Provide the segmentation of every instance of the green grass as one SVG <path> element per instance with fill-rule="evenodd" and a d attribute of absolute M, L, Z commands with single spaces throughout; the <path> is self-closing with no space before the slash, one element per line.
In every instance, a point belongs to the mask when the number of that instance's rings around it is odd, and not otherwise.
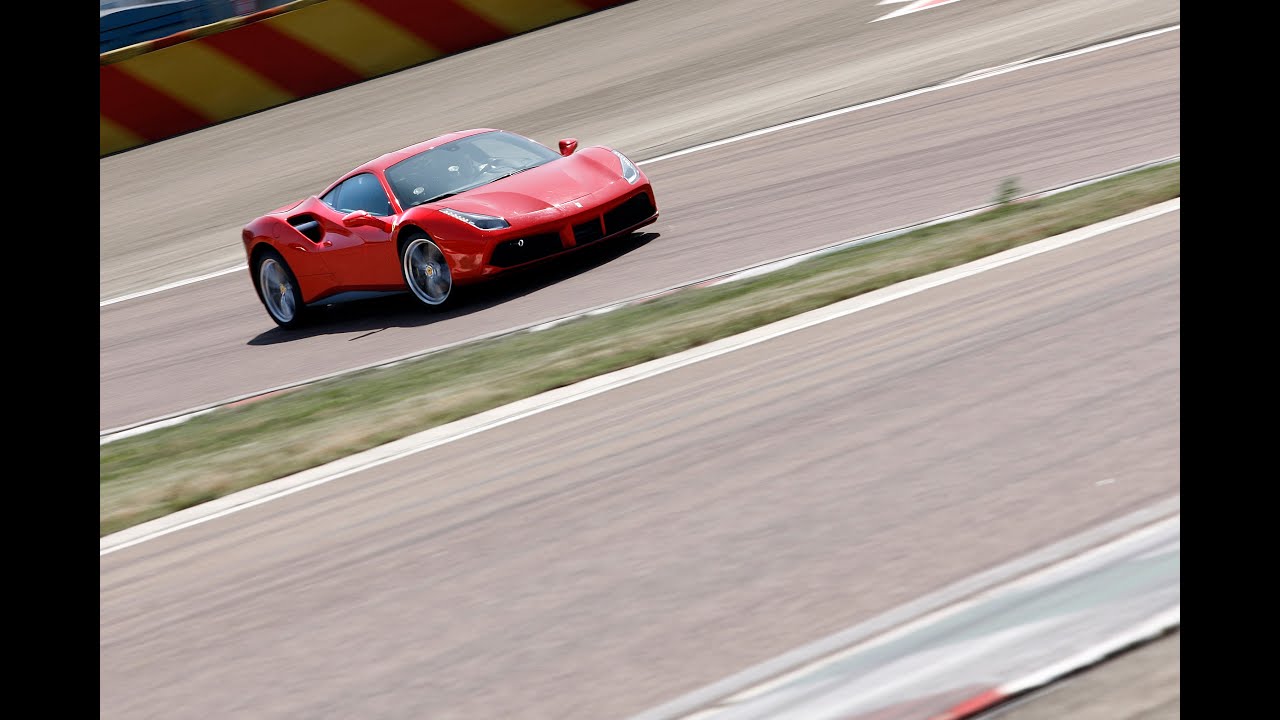
<path fill-rule="evenodd" d="M 106 534 L 261 483 L 280 478 L 389 441 L 551 389 L 693 347 L 863 293 L 1084 226 L 1179 196 L 1180 163 L 1145 170 L 1033 202 L 1007 204 L 973 217 L 922 229 L 879 243 L 828 254 L 761 277 L 703 289 L 690 289 L 603 315 L 578 319 L 547 330 L 472 343 L 388 368 L 355 373 L 242 406 L 220 409 L 179 425 L 103 445 L 100 451 L 100 534 Z"/>

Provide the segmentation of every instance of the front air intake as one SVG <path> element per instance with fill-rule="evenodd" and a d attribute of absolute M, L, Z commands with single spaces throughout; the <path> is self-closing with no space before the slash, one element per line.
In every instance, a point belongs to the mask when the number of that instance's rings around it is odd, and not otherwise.
<path fill-rule="evenodd" d="M 656 210 L 647 193 L 641 192 L 627 200 L 604 215 L 604 220 L 606 233 L 611 235 L 620 232 L 637 225 L 655 214 Z"/>
<path fill-rule="evenodd" d="M 604 234 L 600 218 L 596 218 L 590 221 L 573 226 L 573 232 L 577 246 L 581 246 L 602 238 Z"/>
<path fill-rule="evenodd" d="M 491 265 L 499 267 L 510 267 L 546 257 L 558 253 L 564 249 L 560 235 L 555 233 L 548 233 L 503 241 L 496 246 L 490 260 Z"/>

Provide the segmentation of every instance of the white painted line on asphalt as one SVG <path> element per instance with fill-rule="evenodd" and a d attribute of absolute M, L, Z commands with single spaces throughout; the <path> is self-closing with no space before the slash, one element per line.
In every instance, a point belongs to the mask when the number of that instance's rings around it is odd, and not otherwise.
<path fill-rule="evenodd" d="M 1155 638 L 1180 624 L 1180 603 L 1170 609 L 1160 613 L 1137 626 L 1106 641 L 1048 666 L 1038 671 L 1001 686 L 999 692 L 1010 696 L 1045 685 L 1071 672 L 1094 665 L 1114 654 L 1142 642 Z"/>
<path fill-rule="evenodd" d="M 722 701 L 727 705 L 756 697 L 806 675 L 813 675 L 818 668 L 831 665 L 849 657 L 884 645 L 978 605 L 998 594 L 1052 584 L 1056 579 L 1083 572 L 1084 568 L 1100 566 L 1152 538 L 1180 528 L 1180 514 L 1139 528 L 1121 537 L 1029 573 L 898 626 L 889 631 L 805 665 L 778 677 L 748 688 Z"/>
<path fill-rule="evenodd" d="M 870 22 L 876 22 L 900 16 L 947 5 L 957 1 L 958 0 L 915 0 L 911 4 L 901 8 L 881 17 L 877 18 Z"/>
<path fill-rule="evenodd" d="M 1180 537 L 1164 545 L 1152 549 L 1138 557 L 1138 559 L 1144 559 L 1153 558 L 1169 554 L 1175 552 L 1180 552 Z"/>
<path fill-rule="evenodd" d="M 1051 251 L 1180 209 L 1180 197 L 1130 213 L 1053 237 L 1031 243 L 926 276 L 919 277 L 782 320 L 682 352 L 592 378 L 403 438 L 292 476 L 267 483 L 100 538 L 100 556 L 129 547 L 319 485 L 580 400 L 782 336 Z"/>
<path fill-rule="evenodd" d="M 706 143 L 638 162 L 637 165 L 645 165 L 717 147 L 750 139 L 853 112 L 957 86 L 1008 73 L 1063 60 L 1111 48 L 1174 31 L 1180 30 L 1180 24 L 1144 32 L 1094 45 L 1010 66 L 997 68 L 978 75 L 965 76 L 903 93 L 826 112 Z"/>
<path fill-rule="evenodd" d="M 985 68 L 960 75 L 955 80 L 984 76 L 997 70 L 1016 66 L 1033 61 L 1038 58 L 1036 56 L 1031 56 L 1015 61 Z"/>
<path fill-rule="evenodd" d="M 112 442 L 147 433 L 156 430 L 181 424 L 196 417 L 212 412 L 218 408 L 209 408 L 129 428 L 100 437 L 100 446 Z"/>
<path fill-rule="evenodd" d="M 821 699 L 805 701 L 797 707 L 777 711 L 777 720 L 847 720 L 863 715 L 865 708 L 891 704 L 890 698 L 901 691 L 930 679 L 938 685 L 949 676 L 964 673 L 966 666 L 1001 653 L 1002 649 L 1011 646 L 1025 645 L 1030 637 L 1050 635 L 1062 624 L 1061 618 L 1052 617 L 1047 619 L 1022 623 L 978 638 L 971 639 L 952 647 L 935 648 L 906 659 L 908 664 L 903 668 L 902 659 L 873 671 L 878 681 L 873 688 L 854 693 L 834 692 Z M 728 703 L 725 709 L 731 713 L 734 707 Z"/>
<path fill-rule="evenodd" d="M 243 394 L 224 400 L 100 431 L 100 445 L 180 423 L 214 409 L 284 391 L 291 390 L 360 371 L 390 367 L 466 344 L 524 332 L 538 332 L 584 316 L 598 315 L 647 301 L 691 287 L 709 287 L 738 279 L 745 275 L 761 275 L 787 267 L 803 260 L 862 245 L 885 241 L 916 230 L 973 216 L 997 206 L 992 203 L 942 215 L 925 221 L 865 235 L 724 272 L 587 309 L 484 334 L 439 346 L 332 372 L 319 376 Z M 1180 161 L 1180 154 L 1158 160 L 1130 166 L 1117 171 L 1094 176 L 1052 189 L 1022 196 L 1012 201 L 1016 203 L 1047 197 L 1141 170 Z"/>
<path fill-rule="evenodd" d="M 122 302 L 211 279 L 235 272 L 247 270 L 247 262 L 242 264 L 194 277 L 173 282 L 151 289 L 135 292 L 100 302 L 100 307 L 104 307 Z"/>
<path fill-rule="evenodd" d="M 848 628 L 771 659 L 634 716 L 629 720 L 670 720 L 715 715 L 721 708 L 714 707 L 730 697 L 753 697 L 755 688 L 776 686 L 775 678 L 793 676 L 795 668 L 817 664 L 855 647 L 874 647 L 884 640 L 901 636 L 901 631 L 921 626 L 928 619 L 949 616 L 952 610 L 971 606 L 977 598 L 1026 585 L 1025 580 L 1058 572 L 1065 563 L 1079 567 L 1081 560 L 1097 562 L 1122 553 L 1127 548 L 1169 528 L 1172 521 L 1180 522 L 1180 496 L 1176 495 L 957 582 Z"/>
<path fill-rule="evenodd" d="M 887 97 L 842 108 L 737 135 L 636 162 L 641 166 L 749 139 L 864 109 L 877 106 L 1011 72 L 1061 60 L 1117 46 L 1181 29 L 1179 24 L 1109 41 L 1096 45 L 1038 59 L 999 67 L 988 71 L 981 70 L 938 84 Z M 99 302 L 102 307 L 188 285 L 246 269 L 247 263 L 233 267 Z"/>

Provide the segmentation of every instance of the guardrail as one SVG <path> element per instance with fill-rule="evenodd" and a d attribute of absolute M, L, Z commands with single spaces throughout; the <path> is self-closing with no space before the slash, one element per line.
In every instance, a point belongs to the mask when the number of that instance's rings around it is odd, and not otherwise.
<path fill-rule="evenodd" d="M 280 6 L 107 52 L 100 55 L 100 156 L 108 155 L 463 51 L 631 0 L 559 0 L 537 3 L 520 0 L 297 0 Z"/>

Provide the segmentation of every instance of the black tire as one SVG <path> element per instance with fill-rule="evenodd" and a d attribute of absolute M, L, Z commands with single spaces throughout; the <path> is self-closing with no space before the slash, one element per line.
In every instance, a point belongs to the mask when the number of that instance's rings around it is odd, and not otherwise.
<path fill-rule="evenodd" d="M 410 292 L 419 303 L 428 307 L 437 308 L 446 304 L 451 296 L 453 288 L 452 273 L 447 258 L 426 233 L 416 232 L 404 239 L 400 254 L 402 275 Z"/>
<path fill-rule="evenodd" d="M 295 276 L 281 255 L 274 250 L 267 249 L 256 258 L 253 277 L 259 298 L 271 319 L 280 327 L 290 329 L 300 327 L 306 323 L 310 316 L 309 308 L 303 303 L 300 287 Z"/>

